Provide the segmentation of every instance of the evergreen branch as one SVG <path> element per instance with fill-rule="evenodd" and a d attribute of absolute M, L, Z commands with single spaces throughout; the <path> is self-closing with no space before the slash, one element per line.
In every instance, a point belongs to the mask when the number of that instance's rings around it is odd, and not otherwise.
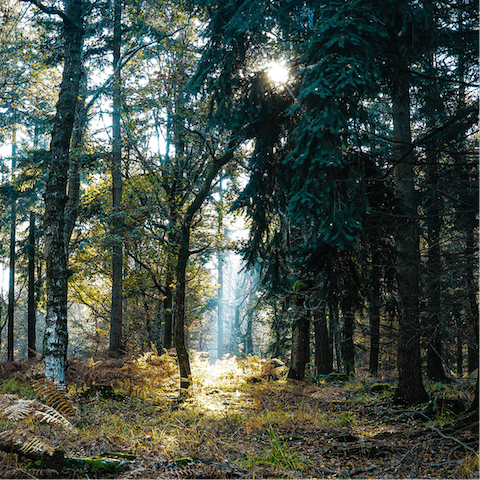
<path fill-rule="evenodd" d="M 423 146 L 425 142 L 448 128 L 460 120 L 472 114 L 478 113 L 478 105 L 475 104 L 459 112 L 452 116 L 441 125 L 438 127 L 431 130 L 424 135 L 412 142 L 408 143 L 400 141 L 397 141 L 391 138 L 376 134 L 372 134 L 373 137 L 387 142 L 391 144 L 408 146 L 408 150 L 395 162 L 399 163 L 403 162 L 405 158 L 409 156 L 415 148 Z M 415 161 L 412 164 L 416 165 L 419 163 Z"/>

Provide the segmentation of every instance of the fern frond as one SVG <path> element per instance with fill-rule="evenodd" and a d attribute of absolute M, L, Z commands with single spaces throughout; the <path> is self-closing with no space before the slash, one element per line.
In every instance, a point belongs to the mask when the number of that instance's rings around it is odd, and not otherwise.
<path fill-rule="evenodd" d="M 35 478 L 44 478 L 48 479 L 55 478 L 59 478 L 59 473 L 57 470 L 49 468 L 45 468 L 47 469 L 29 469 L 28 473 L 34 477 Z"/>
<path fill-rule="evenodd" d="M 155 356 L 159 356 L 158 350 L 157 349 L 153 342 L 150 342 L 151 347 L 152 351 Z"/>
<path fill-rule="evenodd" d="M 43 396 L 45 403 L 49 406 L 53 408 L 65 416 L 71 416 L 75 414 L 75 409 L 69 399 L 67 399 L 64 392 L 59 390 L 57 386 L 51 381 L 46 379 L 45 381 L 35 383 L 34 386 L 37 392 L 37 397 Z"/>
<path fill-rule="evenodd" d="M 10 430 L 6 430 L 2 432 L 0 432 L 0 444 L 6 444 L 15 443 L 17 439 L 18 435 L 17 434 L 17 429 L 12 429 Z"/>
<path fill-rule="evenodd" d="M 31 400 L 17 399 L 16 402 L 8 406 L 0 411 L 0 415 L 4 416 L 13 421 L 18 422 L 27 418 L 33 413 L 35 409 L 34 405 L 35 401 Z"/>
<path fill-rule="evenodd" d="M 76 431 L 75 427 L 59 412 L 52 407 L 43 404 L 35 400 L 25 400 L 15 396 L 8 396 L 8 398 L 1 398 L 5 396 L 0 394 L 0 415 L 16 422 L 28 419 L 36 419 L 53 425 L 58 426 L 70 431 Z"/>
<path fill-rule="evenodd" d="M 27 453 L 47 453 L 53 456 L 54 450 L 47 440 L 39 437 L 35 437 L 22 444 L 20 451 Z"/>
<path fill-rule="evenodd" d="M 17 402 L 17 401 L 20 397 L 18 395 L 12 394 L 1 394 L 0 397 L 0 412 L 4 410 L 6 408 L 12 405 Z"/>
<path fill-rule="evenodd" d="M 55 409 L 51 407 L 39 403 L 37 408 L 34 413 L 35 417 L 41 421 L 61 427 L 71 431 L 76 431 L 76 428 L 60 413 Z"/>

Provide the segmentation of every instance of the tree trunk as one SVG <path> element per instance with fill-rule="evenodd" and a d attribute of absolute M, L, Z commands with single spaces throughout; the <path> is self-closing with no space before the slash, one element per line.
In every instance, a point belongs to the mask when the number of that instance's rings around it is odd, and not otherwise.
<path fill-rule="evenodd" d="M 463 375 L 463 341 L 464 331 L 463 324 L 460 313 L 457 306 L 455 304 L 452 309 L 452 316 L 455 323 L 456 351 L 456 370 L 457 376 L 461 378 Z"/>
<path fill-rule="evenodd" d="M 272 325 L 274 336 L 274 343 L 273 347 L 272 354 L 274 358 L 279 358 L 281 350 L 281 333 L 282 311 L 279 312 L 276 300 L 273 301 L 274 312 L 273 325 Z"/>
<path fill-rule="evenodd" d="M 174 329 L 173 293 L 172 288 L 174 280 L 176 264 L 175 261 L 176 252 L 173 246 L 178 244 L 178 240 L 176 234 L 177 229 L 174 227 L 168 233 L 168 246 L 165 282 L 164 314 L 164 348 L 168 349 L 172 348 L 172 337 Z M 177 225 L 176 215 L 174 213 L 174 208 L 171 208 L 170 220 L 173 225 Z M 172 203 L 174 200 L 172 197 L 171 199 Z"/>
<path fill-rule="evenodd" d="M 164 339 L 163 344 L 164 348 L 168 349 L 172 348 L 173 317 L 173 295 L 171 285 L 173 275 L 171 276 L 167 273 L 165 289 L 165 297 L 163 302 L 164 316 Z"/>
<path fill-rule="evenodd" d="M 30 212 L 30 218 L 28 248 L 28 298 L 27 321 L 27 331 L 28 357 L 33 358 L 37 356 L 36 345 L 36 293 L 35 270 L 35 217 L 33 212 Z"/>
<path fill-rule="evenodd" d="M 408 71 L 407 65 L 400 65 L 395 73 L 392 91 L 393 136 L 395 144 L 395 189 L 397 198 L 401 206 L 404 222 L 398 225 L 396 231 L 397 257 L 397 276 L 399 300 L 398 369 L 399 374 L 397 396 L 408 403 L 413 403 L 427 398 L 422 379 L 420 348 L 420 334 L 418 314 L 418 298 L 420 285 L 419 278 L 419 266 L 420 262 L 418 229 L 416 220 L 417 210 L 415 187 L 414 158 L 411 141 L 409 84 Z"/>
<path fill-rule="evenodd" d="M 87 110 L 84 99 L 87 95 L 86 86 L 86 75 L 83 74 L 81 82 L 81 94 L 77 104 L 71 140 L 71 153 L 69 159 L 68 186 L 68 194 L 67 203 L 65 209 L 65 244 L 67 252 L 67 263 L 68 259 L 69 247 L 78 214 L 80 199 L 80 184 L 81 156 L 83 145 L 83 138 L 87 117 Z"/>
<path fill-rule="evenodd" d="M 373 375 L 377 374 L 379 370 L 380 337 L 380 308 L 381 304 L 380 291 L 380 280 L 381 270 L 379 265 L 380 259 L 377 251 L 375 252 L 372 258 L 371 287 L 369 307 L 370 340 L 369 372 Z"/>
<path fill-rule="evenodd" d="M 44 226 L 46 264 L 46 291 L 47 295 L 44 346 L 45 368 L 45 376 L 60 384 L 66 382 L 68 334 L 67 327 L 67 290 L 68 286 L 67 263 L 67 254 L 65 246 L 64 230 L 67 180 L 68 176 L 70 143 L 82 71 L 82 42 L 83 38 L 82 19 L 82 0 L 68 0 L 66 3 L 63 33 L 64 43 L 64 67 L 53 127 L 50 149 L 51 154 L 46 187 L 44 197 L 45 203 Z"/>
<path fill-rule="evenodd" d="M 355 309 L 350 299 L 344 299 L 342 303 L 342 314 L 344 322 L 343 327 L 343 335 L 341 349 L 345 372 L 348 377 L 353 377 L 355 372 L 355 351 L 353 335 L 354 335 L 354 329 Z"/>
<path fill-rule="evenodd" d="M 478 283 L 475 279 L 475 272 L 478 272 L 478 260 L 477 256 L 478 243 L 475 239 L 475 223 L 472 222 L 472 226 L 469 225 L 469 229 L 467 232 L 466 263 L 466 278 L 468 302 L 467 313 L 467 322 L 469 334 L 469 340 L 467 346 L 467 364 L 469 374 L 473 373 L 479 366 L 479 310 L 477 301 L 478 287 Z"/>
<path fill-rule="evenodd" d="M 121 42 L 121 0 L 114 0 L 113 60 L 114 78 L 113 89 L 113 134 L 112 157 L 112 206 L 113 210 L 112 229 L 112 296 L 109 351 L 116 355 L 124 353 L 122 344 L 123 302 L 122 284 L 123 280 L 123 249 L 122 234 L 123 229 L 121 213 L 122 189 L 121 159 L 122 154 L 121 141 L 121 74 L 120 70 L 121 62 L 120 52 Z"/>
<path fill-rule="evenodd" d="M 322 301 L 315 309 L 313 313 L 314 319 L 315 354 L 315 363 L 317 374 L 330 374 L 333 370 L 332 357 L 330 353 L 329 336 L 327 323 L 325 302 Z"/>
<path fill-rule="evenodd" d="M 303 380 L 305 376 L 305 367 L 309 360 L 309 336 L 310 322 L 308 316 L 308 312 L 304 306 L 304 299 L 303 295 L 297 294 L 295 298 L 295 313 L 296 317 L 294 321 L 292 335 L 292 345 L 290 366 L 288 374 L 288 378 L 298 380 Z"/>
<path fill-rule="evenodd" d="M 223 315 L 224 317 L 223 306 L 223 272 L 224 260 L 223 255 L 220 250 L 218 254 L 218 277 L 217 281 L 219 286 L 217 294 L 217 358 L 222 358 L 224 351 Z"/>
<path fill-rule="evenodd" d="M 245 336 L 245 356 L 247 356 L 251 354 L 253 354 L 253 326 L 254 314 L 253 309 L 249 308 L 248 310 L 247 319 L 247 324 Z"/>
<path fill-rule="evenodd" d="M 330 352 L 332 360 L 332 367 L 335 359 L 336 370 L 340 370 L 340 359 L 338 343 L 338 309 L 336 303 L 330 302 L 328 303 L 329 317 L 329 344 Z"/>
<path fill-rule="evenodd" d="M 16 193 L 12 188 L 11 207 L 10 232 L 9 274 L 9 289 L 7 315 L 8 320 L 7 329 L 7 357 L 8 361 L 14 361 L 14 317 L 15 295 L 15 274 L 16 260 L 15 256 L 16 242 L 17 201 L 16 198 Z M 16 140 L 16 125 L 13 126 L 12 153 L 11 165 L 12 169 L 11 175 L 12 179 L 12 185 L 14 179 L 16 164 L 16 151 L 17 147 Z"/>
<path fill-rule="evenodd" d="M 218 275 L 218 279 L 217 281 L 219 286 L 217 294 L 217 358 L 221 359 L 224 353 L 224 307 L 223 302 L 224 280 L 223 276 L 224 260 L 224 255 L 222 249 L 224 231 L 223 218 L 223 203 L 222 180 L 220 179 L 219 191 L 220 197 L 217 207 L 218 221 L 218 242 L 219 242 L 217 255 L 218 263 L 217 271 Z"/>
<path fill-rule="evenodd" d="M 427 354 L 427 377 L 434 380 L 444 380 L 446 377 L 443 366 L 442 359 L 442 329 L 440 317 L 441 303 L 441 290 L 440 286 L 442 271 L 440 245 L 440 231 L 441 225 L 439 204 L 441 200 L 437 192 L 438 173 L 436 165 L 430 165 L 428 174 L 429 186 L 433 191 L 431 199 L 427 206 L 427 234 L 428 254 L 426 266 L 427 274 L 426 297 L 427 295 L 427 339 L 428 343 Z"/>
<path fill-rule="evenodd" d="M 179 247 L 178 251 L 176 271 L 175 322 L 175 344 L 179 363 L 180 373 L 180 388 L 185 389 L 191 385 L 191 373 L 189 357 L 185 341 L 185 305 L 186 271 L 187 264 L 190 254 L 190 230 L 195 215 L 199 210 L 210 192 L 211 186 L 213 181 L 222 167 L 228 163 L 233 157 L 234 148 L 232 147 L 225 152 L 220 158 L 213 160 L 207 172 L 207 174 L 200 189 L 192 201 L 188 206 L 185 213 L 178 236 Z"/>
<path fill-rule="evenodd" d="M 446 378 L 442 361 L 442 344 L 443 330 L 441 322 L 441 290 L 442 267 L 440 241 L 441 223 L 441 204 L 442 200 L 438 190 L 439 175 L 438 168 L 438 153 L 435 144 L 431 144 L 427 150 L 427 173 L 426 178 L 428 191 L 425 208 L 426 218 L 427 259 L 426 266 L 427 329 L 426 333 L 427 347 L 427 377 L 436 380 L 442 380 Z M 427 83 L 427 90 L 425 94 L 425 102 L 429 108 L 426 120 L 428 129 L 433 131 L 437 126 L 437 120 L 433 112 L 443 111 L 443 105 L 436 81 Z M 435 77 L 433 53 L 427 57 L 427 71 L 434 79 Z"/>
<path fill-rule="evenodd" d="M 180 388 L 185 389 L 189 388 L 191 384 L 191 371 L 189 357 L 185 342 L 185 304 L 186 282 L 186 271 L 188 259 L 190 255 L 189 249 L 190 243 L 190 222 L 182 225 L 180 236 L 180 245 L 178 253 L 176 272 L 177 281 L 176 285 L 175 306 L 176 304 L 175 315 L 176 320 L 175 325 L 175 345 L 179 362 L 180 376 Z"/>

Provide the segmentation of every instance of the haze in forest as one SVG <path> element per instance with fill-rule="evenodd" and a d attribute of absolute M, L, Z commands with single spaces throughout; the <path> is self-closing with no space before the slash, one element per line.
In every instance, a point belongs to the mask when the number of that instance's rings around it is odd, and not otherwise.
<path fill-rule="evenodd" d="M 354 380 L 361 372 L 392 374 L 398 399 L 408 404 L 429 400 L 424 381 L 475 378 L 478 367 L 478 6 L 474 2 L 416 1 L 235 2 L 207 1 L 179 2 L 65 0 L 48 5 L 40 0 L 7 0 L 0 8 L 0 138 L 1 158 L 0 213 L 1 257 L 7 282 L 0 297 L 1 361 L 40 357 L 45 377 L 60 385 L 67 384 L 69 357 L 118 358 L 154 351 L 175 354 L 180 393 L 195 386 L 190 357 L 208 349 L 212 358 L 274 358 L 287 366 L 287 379 L 302 382 L 339 372 Z"/>

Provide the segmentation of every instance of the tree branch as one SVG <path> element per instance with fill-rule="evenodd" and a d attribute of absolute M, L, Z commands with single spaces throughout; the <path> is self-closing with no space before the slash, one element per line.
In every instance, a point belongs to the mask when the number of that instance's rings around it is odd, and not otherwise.
<path fill-rule="evenodd" d="M 26 3 L 30 3 L 37 7 L 41 11 L 49 15 L 58 15 L 63 21 L 66 25 L 77 28 L 81 28 L 69 17 L 62 11 L 54 7 L 49 7 L 44 5 L 38 0 L 19 0 Z"/>

